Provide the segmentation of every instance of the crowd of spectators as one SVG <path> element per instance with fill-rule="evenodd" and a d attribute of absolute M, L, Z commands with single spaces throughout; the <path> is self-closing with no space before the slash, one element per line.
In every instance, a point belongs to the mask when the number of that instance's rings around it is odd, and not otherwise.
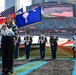
<path fill-rule="evenodd" d="M 76 31 L 76 17 L 73 17 L 69 18 L 58 18 L 54 19 L 50 18 L 42 18 L 42 19 L 41 23 L 37 23 L 27 27 L 26 29 L 30 29 L 30 34 L 34 36 L 35 35 L 40 35 L 40 31 L 43 30 L 45 31 L 45 35 L 48 36 L 52 35 L 52 31 L 55 31 L 56 35 L 60 36 L 58 37 L 63 37 L 67 38 L 73 36 L 75 31 Z M 22 32 L 24 33 L 21 33 L 22 34 L 24 35 L 26 33 Z M 19 33 L 19 34 L 20 34 L 20 33 Z"/>
<path fill-rule="evenodd" d="M 45 29 L 50 28 L 75 28 L 76 26 L 76 17 L 72 17 L 70 18 L 64 18 L 52 19 L 47 18 L 43 19 L 42 19 L 41 23 L 35 24 L 33 25 L 37 28 L 40 29 L 41 28 Z"/>

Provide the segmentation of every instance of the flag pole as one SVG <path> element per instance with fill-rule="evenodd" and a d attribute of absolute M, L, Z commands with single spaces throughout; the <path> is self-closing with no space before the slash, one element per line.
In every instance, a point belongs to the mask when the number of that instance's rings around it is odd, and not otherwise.
<path fill-rule="evenodd" d="M 15 0 L 14 6 L 15 5 L 14 17 L 15 17 L 16 17 L 15 11 L 16 13 L 17 9 L 17 0 Z M 16 19 L 14 18 L 14 22 L 16 25 Z"/>
<path fill-rule="evenodd" d="M 42 0 L 41 0 L 40 5 L 41 7 L 42 3 Z M 41 33 L 42 27 L 41 25 L 40 29 L 41 27 L 40 31 Z M 42 20 L 41 23 L 42 25 Z M 42 16 L 42 15 L 41 14 L 41 16 Z"/>
<path fill-rule="evenodd" d="M 15 7 L 15 13 L 17 10 L 17 0 L 15 0 L 15 5 L 14 3 Z"/>
<path fill-rule="evenodd" d="M 21 4 L 21 5 L 23 9 L 23 13 L 26 12 L 27 12 L 24 4 Z M 26 35 L 26 31 L 27 29 L 25 25 L 24 27 L 23 30 L 24 28 L 24 32 Z"/>

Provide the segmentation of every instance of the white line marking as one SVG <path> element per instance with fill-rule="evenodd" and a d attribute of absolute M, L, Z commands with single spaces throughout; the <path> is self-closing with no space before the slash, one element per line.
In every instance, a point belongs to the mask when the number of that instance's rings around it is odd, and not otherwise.
<path fill-rule="evenodd" d="M 73 56 L 59 49 L 58 50 L 67 55 L 72 57 Z"/>

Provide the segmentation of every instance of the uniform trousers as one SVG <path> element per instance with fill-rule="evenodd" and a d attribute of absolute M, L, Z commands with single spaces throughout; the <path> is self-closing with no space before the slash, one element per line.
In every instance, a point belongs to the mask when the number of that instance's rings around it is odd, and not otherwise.
<path fill-rule="evenodd" d="M 13 37 L 9 36 L 2 36 L 1 44 L 2 52 L 2 72 L 7 72 L 5 71 L 10 72 L 13 70 L 14 55 L 15 46 Z"/>
<path fill-rule="evenodd" d="M 45 55 L 45 44 L 40 44 L 40 55 L 41 59 L 44 59 Z"/>
<path fill-rule="evenodd" d="M 56 57 L 57 47 L 57 43 L 51 43 L 51 49 L 52 55 L 52 59 L 55 59 Z"/>
<path fill-rule="evenodd" d="M 19 45 L 17 43 L 15 47 L 14 59 L 17 59 L 19 55 Z"/>
<path fill-rule="evenodd" d="M 30 55 L 31 44 L 26 45 L 25 43 L 25 47 L 26 59 L 29 59 Z"/>

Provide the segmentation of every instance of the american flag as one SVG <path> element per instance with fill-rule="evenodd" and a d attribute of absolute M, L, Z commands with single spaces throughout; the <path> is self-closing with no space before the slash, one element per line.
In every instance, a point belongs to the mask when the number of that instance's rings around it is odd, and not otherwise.
<path fill-rule="evenodd" d="M 6 19 L 7 14 L 8 15 L 12 15 L 10 16 L 14 19 L 15 6 L 13 6 L 9 8 L 0 13 L 0 24 L 1 24 L 5 23 Z"/>
<path fill-rule="evenodd" d="M 6 16 L 15 12 L 15 6 L 13 6 L 7 9 L 2 12 L 1 13 L 1 17 L 6 17 Z"/>

